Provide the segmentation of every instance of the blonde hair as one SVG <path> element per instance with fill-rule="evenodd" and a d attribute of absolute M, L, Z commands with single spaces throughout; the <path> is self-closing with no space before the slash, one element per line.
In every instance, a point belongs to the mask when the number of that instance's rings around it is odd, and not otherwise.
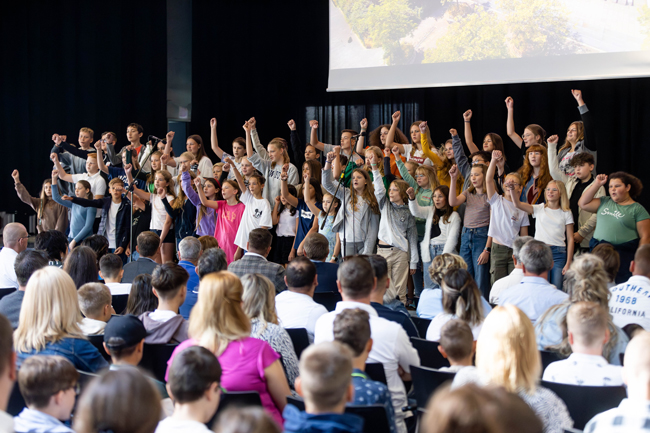
<path fill-rule="evenodd" d="M 444 274 L 442 285 L 442 303 L 444 312 L 452 315 L 466 322 L 471 326 L 478 326 L 484 319 L 480 293 L 477 285 L 469 272 L 465 269 L 453 269 Z"/>
<path fill-rule="evenodd" d="M 408 203 L 408 194 L 405 192 L 409 189 L 409 184 L 405 181 L 400 179 L 396 179 L 391 182 L 390 186 L 394 185 L 398 188 L 400 196 L 405 203 Z"/>
<path fill-rule="evenodd" d="M 17 352 L 42 351 L 48 343 L 55 343 L 65 338 L 85 338 L 78 325 L 82 318 L 79 306 L 76 287 L 72 279 L 66 272 L 59 268 L 50 265 L 35 272 L 30 278 L 26 287 L 24 298 L 19 318 L 19 325 L 14 334 L 14 347 Z"/>
<path fill-rule="evenodd" d="M 471 170 L 475 169 L 476 168 L 480 169 L 483 175 L 483 182 L 482 187 L 485 191 L 486 183 L 487 168 L 485 165 L 481 164 L 476 164 L 471 167 L 470 172 L 470 176 L 471 174 Z M 474 184 L 470 185 L 468 189 L 467 188 L 468 193 L 475 194 L 477 193 L 475 186 L 473 185 Z"/>
<path fill-rule="evenodd" d="M 188 332 L 192 339 L 196 339 L 200 345 L 212 351 L 217 356 L 221 355 L 230 343 L 249 336 L 251 331 L 250 319 L 246 315 L 241 307 L 243 288 L 239 278 L 233 273 L 225 271 L 205 275 L 200 282 L 198 300 L 190 315 Z"/>
<path fill-rule="evenodd" d="M 423 174 L 428 178 L 429 182 L 429 188 L 422 188 L 418 186 L 418 189 L 429 189 L 433 192 L 440 184 L 440 183 L 435 169 L 431 167 L 423 165 L 419 165 L 415 170 L 415 174 Z"/>
<path fill-rule="evenodd" d="M 275 146 L 277 150 L 281 151 L 283 155 L 284 164 L 290 163 L 290 159 L 287 150 L 287 143 L 285 139 L 277 137 L 270 141 L 267 147 L 271 145 Z M 271 168 L 275 168 L 276 163 L 272 161 Z"/>
<path fill-rule="evenodd" d="M 547 187 L 552 183 L 555 183 L 560 194 L 560 206 L 561 210 L 566 211 L 570 211 L 570 205 L 568 196 L 564 182 L 557 180 L 552 180 L 548 182 Z M 547 200 L 544 204 L 544 208 L 548 206 Z"/>
<path fill-rule="evenodd" d="M 383 162 L 384 154 L 382 150 L 379 147 L 375 146 L 371 146 L 366 149 L 366 152 L 370 152 L 374 153 L 376 158 L 375 159 L 377 162 L 377 168 L 382 176 L 385 176 L 384 170 L 384 166 Z M 368 166 L 370 167 L 367 167 L 368 171 L 372 171 L 372 167 Z"/>
<path fill-rule="evenodd" d="M 430 265 L 428 269 L 429 274 L 432 281 L 441 286 L 444 275 L 450 270 L 457 269 L 467 269 L 467 265 L 461 256 L 450 253 L 443 253 L 443 254 L 433 257 Z"/>
<path fill-rule="evenodd" d="M 529 318 L 519 309 L 515 305 L 496 306 L 484 321 L 477 343 L 476 360 L 476 366 L 488 379 L 492 384 L 502 386 L 508 391 L 516 393 L 522 391 L 530 395 L 535 392 L 542 370 L 540 355 L 537 346 L 534 328 Z"/>
<path fill-rule="evenodd" d="M 263 326 L 254 337 L 259 338 L 268 327 L 268 323 L 279 324 L 275 306 L 275 286 L 268 278 L 258 273 L 247 274 L 240 278 L 243 288 L 243 310 L 250 319 L 257 319 L 261 322 Z"/>
<path fill-rule="evenodd" d="M 84 127 L 80 128 L 80 133 L 83 132 L 89 134 L 91 138 L 94 138 L 94 132 L 91 128 L 87 127 Z"/>

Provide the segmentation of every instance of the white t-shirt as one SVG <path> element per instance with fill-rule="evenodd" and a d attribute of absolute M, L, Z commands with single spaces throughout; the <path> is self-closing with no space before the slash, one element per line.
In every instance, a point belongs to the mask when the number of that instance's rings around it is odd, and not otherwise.
<path fill-rule="evenodd" d="M 615 325 L 622 327 L 634 323 L 643 327 L 646 331 L 650 331 L 650 279 L 641 275 L 634 275 L 626 282 L 615 286 L 610 289 L 611 295 L 609 302 L 609 310 Z"/>
<path fill-rule="evenodd" d="M 156 194 L 151 194 L 151 213 L 150 230 L 162 230 L 166 219 L 167 213 L 161 198 Z M 174 199 L 174 197 L 168 194 L 167 199 L 170 204 Z"/>
<path fill-rule="evenodd" d="M 413 148 L 413 144 L 403 144 L 404 152 L 401 156 L 405 156 L 408 162 L 412 159 L 412 156 L 416 158 L 415 162 L 419 163 L 420 159 L 424 159 L 423 165 L 433 166 L 433 162 L 425 156 L 422 150 L 416 150 L 411 156 L 411 152 Z"/>
<path fill-rule="evenodd" d="M 517 208 L 511 201 L 507 200 L 496 192 L 488 201 L 491 208 L 491 214 L 488 235 L 497 243 L 512 248 L 514 239 L 519 235 L 521 227 L 529 226 L 529 221 L 527 213 Z"/>
<path fill-rule="evenodd" d="M 109 289 L 111 293 L 111 295 L 115 296 L 116 295 L 129 295 L 131 290 L 132 284 L 128 283 L 111 283 L 105 282 L 105 284 Z"/>
<path fill-rule="evenodd" d="M 311 342 L 313 342 L 316 322 L 321 316 L 327 313 L 327 309 L 322 305 L 315 302 L 311 296 L 301 293 L 285 290 L 276 296 L 275 301 L 277 314 L 282 328 L 302 328 L 306 329 Z"/>
<path fill-rule="evenodd" d="M 272 221 L 271 208 L 269 202 L 265 198 L 257 199 L 247 189 L 241 197 L 241 202 L 246 205 L 235 239 L 235 244 L 245 250 L 247 249 L 248 237 L 251 231 L 257 228 L 265 227 L 269 228 L 273 226 Z"/>
<path fill-rule="evenodd" d="M 567 359 L 551 363 L 544 371 L 542 380 L 552 382 L 572 385 L 587 386 L 618 386 L 623 385 L 622 374 L 623 366 L 611 365 L 603 356 L 573 353 Z"/>
<path fill-rule="evenodd" d="M 428 328 L 427 327 L 426 339 L 430 341 L 440 341 L 440 333 L 443 326 L 448 322 L 453 319 L 457 318 L 457 316 L 446 313 L 442 313 L 433 318 Z M 483 322 L 482 322 L 477 325 L 473 325 L 469 324 L 473 334 L 475 342 L 477 340 L 481 330 Z"/>
<path fill-rule="evenodd" d="M 296 218 L 298 215 L 297 210 L 294 215 L 291 215 L 291 210 L 286 206 L 279 216 L 279 221 L 276 229 L 276 233 L 278 237 L 295 237 L 296 233 Z"/>
<path fill-rule="evenodd" d="M 161 421 L 160 421 L 154 433 L 177 433 L 212 432 L 203 423 L 192 420 L 180 420 L 172 417 L 168 417 Z"/>
<path fill-rule="evenodd" d="M 116 203 L 112 202 L 109 211 L 108 218 L 106 222 L 106 231 L 110 249 L 114 249 L 117 248 L 115 236 L 116 228 L 116 217 L 121 203 Z"/>
<path fill-rule="evenodd" d="M 107 187 L 106 183 L 99 171 L 94 175 L 90 175 L 89 173 L 73 174 L 71 175 L 74 183 L 75 183 L 81 180 L 85 180 L 89 182 L 91 186 L 91 191 L 94 196 L 101 195 L 101 196 L 105 195 Z M 97 209 L 96 219 L 101 217 L 102 209 Z"/>
<path fill-rule="evenodd" d="M 562 247 L 566 246 L 565 239 L 566 225 L 574 223 L 571 211 L 564 211 L 560 209 L 553 210 L 542 204 L 533 205 L 533 217 L 537 219 L 535 230 L 535 239 L 545 243 L 549 246 L 558 246 Z"/>
<path fill-rule="evenodd" d="M 149 313 L 149 318 L 157 322 L 166 322 L 177 316 L 178 314 L 172 311 L 168 310 L 163 310 L 155 309 L 153 312 Z"/>

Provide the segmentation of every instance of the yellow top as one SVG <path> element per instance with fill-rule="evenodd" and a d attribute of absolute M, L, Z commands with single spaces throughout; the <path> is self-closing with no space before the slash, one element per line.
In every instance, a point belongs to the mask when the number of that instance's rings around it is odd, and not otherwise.
<path fill-rule="evenodd" d="M 421 137 L 422 150 L 424 155 L 433 162 L 436 169 L 438 178 L 441 185 L 445 185 L 451 188 L 450 185 L 451 179 L 449 175 L 448 170 L 444 168 L 445 164 L 440 156 L 434 151 L 432 151 L 429 145 L 427 134 L 422 134 Z M 464 183 L 464 177 L 459 173 L 456 184 L 456 195 L 459 195 L 462 191 L 462 187 Z"/>

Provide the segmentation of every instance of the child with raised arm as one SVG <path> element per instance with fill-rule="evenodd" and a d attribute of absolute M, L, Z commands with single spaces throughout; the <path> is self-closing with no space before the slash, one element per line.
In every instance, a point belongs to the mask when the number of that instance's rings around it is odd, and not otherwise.
<path fill-rule="evenodd" d="M 314 197 L 308 189 L 305 189 L 304 195 L 304 199 L 309 209 L 315 217 L 312 228 L 316 227 L 316 231 L 326 237 L 328 241 L 329 251 L 326 261 L 336 263 L 341 251 L 341 244 L 339 234 L 334 230 L 333 225 L 341 204 L 340 200 L 336 198 L 330 193 L 324 193 L 322 201 L 322 210 L 316 206 L 316 202 Z"/>
<path fill-rule="evenodd" d="M 492 154 L 492 158 L 486 174 L 486 183 L 487 195 L 491 210 L 491 215 L 488 236 L 492 238 L 492 250 L 490 256 L 490 269 L 491 285 L 500 279 L 508 275 L 514 270 L 513 251 L 513 242 L 517 236 L 528 236 L 529 219 L 526 212 L 516 207 L 509 194 L 503 196 L 497 193 L 494 178 L 497 166 L 503 158 L 502 151 L 494 150 Z M 505 178 L 504 186 L 507 191 L 513 190 L 515 195 L 519 195 L 522 189 L 520 176 L 516 173 L 510 173 Z"/>
<path fill-rule="evenodd" d="M 68 200 L 69 196 L 61 196 L 58 187 L 58 170 L 53 170 L 51 180 L 52 188 L 52 197 L 54 201 L 60 205 L 72 210 L 70 221 L 70 230 L 68 236 L 69 247 L 70 251 L 87 237 L 93 234 L 93 225 L 95 220 L 96 212 L 95 208 L 88 208 L 75 204 Z M 93 199 L 90 185 L 86 180 L 76 181 L 75 190 L 76 196 L 88 199 Z"/>
<path fill-rule="evenodd" d="M 232 159 L 232 165 L 236 167 L 241 173 L 242 169 L 241 166 L 242 160 L 246 158 L 246 140 L 242 137 L 236 137 L 232 143 L 232 150 L 234 159 Z M 211 148 L 220 159 L 225 163 L 225 159 L 230 156 L 219 147 L 217 135 L 217 121 L 215 117 L 210 120 L 211 136 Z M 233 171 L 229 171 L 228 178 L 234 180 L 235 176 Z M 219 178 L 215 176 L 215 180 Z"/>
<path fill-rule="evenodd" d="M 384 296 L 384 302 L 388 303 L 399 297 L 400 301 L 406 305 L 407 289 L 407 281 L 409 274 L 414 274 L 419 260 L 418 252 L 417 231 L 415 224 L 415 219 L 409 210 L 406 191 L 409 186 L 404 180 L 396 180 L 391 183 L 387 194 L 381 174 L 378 169 L 380 162 L 372 152 L 369 156 L 369 161 L 373 170 L 375 195 L 379 204 L 381 215 L 378 236 L 378 246 L 377 253 L 386 259 L 388 266 L 388 274 L 390 281 L 390 285 Z"/>
<path fill-rule="evenodd" d="M 302 141 L 298 132 L 295 121 L 292 118 L 287 124 L 290 130 L 290 144 L 295 158 L 296 166 L 302 166 L 305 161 L 318 161 L 320 158 L 320 152 L 310 143 L 303 147 Z"/>
<path fill-rule="evenodd" d="M 559 167 L 562 173 L 570 177 L 574 177 L 574 167 L 571 163 L 572 158 L 580 153 L 587 153 L 593 156 L 594 164 L 592 171 L 595 175 L 596 159 L 596 150 L 591 150 L 586 146 L 588 145 L 594 148 L 596 144 L 595 139 L 594 128 L 592 116 L 583 99 L 581 91 L 572 89 L 571 93 L 578 103 L 578 107 L 582 120 L 571 123 L 568 129 L 565 142 L 556 154 L 559 161 Z M 551 150 L 550 137 L 549 139 L 549 152 L 555 152 L 555 147 Z M 557 145 L 557 140 L 555 140 L 555 145 Z"/>
<path fill-rule="evenodd" d="M 445 185 L 451 188 L 451 180 L 448 172 L 455 163 L 454 157 L 453 146 L 452 142 L 450 140 L 445 146 L 445 152 L 444 157 L 440 157 L 436 151 L 432 151 L 430 146 L 432 141 L 431 140 L 430 133 L 427 122 L 425 120 L 419 124 L 422 146 L 424 155 L 430 160 L 432 161 L 437 170 L 437 176 L 441 185 Z M 456 193 L 459 194 L 462 190 L 464 180 L 462 174 L 457 179 L 454 188 Z"/>
<path fill-rule="evenodd" d="M 482 147 L 482 151 L 491 154 L 494 150 L 498 150 L 502 152 L 502 159 L 498 162 L 494 177 L 497 187 L 497 192 L 502 195 L 503 191 L 503 186 L 505 174 L 509 171 L 509 169 L 506 163 L 504 144 L 501 136 L 495 133 L 487 133 L 484 137 Z M 470 122 L 473 115 L 472 110 L 468 110 L 463 113 L 464 127 L 464 135 L 470 154 L 473 155 L 480 151 L 474 141 Z M 452 136 L 456 134 L 454 129 Z M 460 149 L 462 152 L 462 144 Z M 457 143 L 460 144 L 460 139 Z M 460 171 L 464 174 L 463 170 Z M 455 149 L 455 153 L 458 151 Z M 489 162 L 489 158 L 486 162 Z"/>
<path fill-rule="evenodd" d="M 526 159 L 526 149 L 533 145 L 538 145 L 546 147 L 546 132 L 539 124 L 531 124 L 525 127 L 523 136 L 519 136 L 515 131 L 514 116 L 514 99 L 510 96 L 506 98 L 505 102 L 508 114 L 507 119 L 507 135 L 521 150 L 525 161 Z"/>
<path fill-rule="evenodd" d="M 20 181 L 18 170 L 13 170 L 12 176 L 17 194 L 20 200 L 31 207 L 37 214 L 37 230 L 39 233 L 51 230 L 57 230 L 65 234 L 68 227 L 68 213 L 67 208 L 55 202 L 52 198 L 52 182 L 50 178 L 44 180 L 39 197 L 32 197 L 24 186 Z"/>
<path fill-rule="evenodd" d="M 203 187 L 195 182 L 193 187 L 192 173 L 188 170 L 182 172 L 181 176 L 182 186 L 182 190 L 189 200 L 196 207 L 196 234 L 199 236 L 214 236 L 216 224 L 216 212 L 211 208 L 207 207 L 203 204 L 198 192 L 202 191 L 207 200 L 212 201 L 217 201 L 219 193 L 221 188 L 216 178 L 210 178 L 204 179 Z"/>
<path fill-rule="evenodd" d="M 549 246 L 553 254 L 553 266 L 549 274 L 549 282 L 555 285 L 558 290 L 562 290 L 563 277 L 571 264 L 573 256 L 574 242 L 565 242 L 565 239 L 573 240 L 573 217 L 569 207 L 569 202 L 564 182 L 555 180 L 551 180 L 547 185 L 545 191 L 545 203 L 533 205 L 520 201 L 517 191 L 511 189 L 509 193 L 515 206 L 531 215 L 538 220 L 535 236 L 536 240 L 543 242 Z"/>
<path fill-rule="evenodd" d="M 274 262 L 286 266 L 295 256 L 294 243 L 298 226 L 297 210 L 295 206 L 289 202 L 282 196 L 276 197 L 272 213 L 272 222 L 276 229 L 276 246 L 273 251 L 274 253 Z M 291 195 L 295 197 L 296 189 L 293 185 L 288 185 L 288 190 L 286 195 Z M 286 176 L 284 171 L 281 176 Z"/>

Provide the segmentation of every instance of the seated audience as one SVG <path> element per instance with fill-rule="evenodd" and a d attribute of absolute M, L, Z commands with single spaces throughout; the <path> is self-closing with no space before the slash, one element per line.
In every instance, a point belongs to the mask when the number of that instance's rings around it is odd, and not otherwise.
<path fill-rule="evenodd" d="M 109 253 L 109 242 L 107 238 L 101 235 L 94 234 L 88 237 L 81 242 L 81 245 L 91 248 L 95 254 L 97 259 L 96 264 L 99 268 L 99 262 L 103 256 Z"/>
<path fill-rule="evenodd" d="M 610 337 L 608 327 L 609 315 L 606 309 L 596 303 L 582 301 L 571 305 L 566 316 L 568 337 L 572 352 L 568 359 L 551 363 L 545 370 L 543 376 L 543 381 L 585 386 L 618 386 L 623 384 L 621 374 L 622 367 L 608 364 L 607 360 L 602 355 L 604 346 Z"/>
<path fill-rule="evenodd" d="M 280 325 L 285 328 L 303 328 L 307 330 L 309 340 L 313 343 L 316 322 L 318 318 L 327 313 L 327 309 L 313 300 L 313 296 L 318 283 L 315 264 L 305 257 L 296 257 L 287 265 L 285 279 L 288 290 L 282 292 L 276 296 L 275 301 L 276 309 Z"/>
<path fill-rule="evenodd" d="M 607 285 L 609 289 L 617 285 L 615 279 L 620 267 L 620 256 L 612 244 L 606 243 L 600 243 L 590 252 L 594 255 L 600 258 L 604 263 L 604 268 L 608 277 L 608 281 Z"/>
<path fill-rule="evenodd" d="M 572 428 L 573 422 L 565 404 L 555 393 L 538 385 L 541 374 L 541 358 L 536 346 L 533 326 L 529 318 L 515 306 L 509 304 L 494 309 L 486 318 L 477 342 L 476 357 L 476 367 L 466 367 L 457 372 L 451 387 L 456 388 L 472 382 L 483 386 L 490 385 L 502 386 L 506 391 L 515 393 L 529 405 L 544 424 L 544 431 L 562 433 L 563 429 Z"/>
<path fill-rule="evenodd" d="M 106 371 L 96 378 L 92 380 L 80 398 L 74 417 L 73 428 L 76 433 L 134 433 L 154 433 L 162 414 L 160 395 L 150 381 L 136 368 L 131 368 L 114 371 Z"/>
<path fill-rule="evenodd" d="M 14 428 L 16 433 L 48 432 L 65 433 L 75 433 L 61 421 L 69 420 L 75 404 L 78 387 L 79 374 L 73 365 L 64 357 L 53 355 L 51 356 L 33 356 L 26 360 L 22 365 L 18 374 L 18 380 L 20 391 L 25 401 L 26 406 L 14 420 Z"/>
<path fill-rule="evenodd" d="M 13 330 L 8 319 L 0 313 L 0 426 L 4 427 L 3 433 L 13 433 L 13 417 L 5 412 L 10 396 L 14 387 L 14 383 L 16 379 L 16 354 L 14 353 L 12 332 Z"/>
<path fill-rule="evenodd" d="M 279 326 L 275 306 L 275 287 L 269 279 L 260 274 L 247 274 L 240 279 L 243 286 L 243 310 L 251 321 L 251 337 L 267 342 L 275 352 L 281 355 L 282 362 L 289 386 L 293 388 L 295 379 L 298 375 L 298 361 L 292 341 L 285 329 Z"/>
<path fill-rule="evenodd" d="M 300 376 L 296 383 L 296 389 L 305 400 L 305 411 L 301 412 L 294 405 L 287 405 L 283 414 L 285 420 L 284 433 L 339 432 L 359 433 L 363 431 L 363 419 L 356 415 L 344 413 L 346 404 L 353 400 L 354 389 L 351 379 L 353 371 L 351 351 L 345 345 L 324 342 L 310 347 L 303 352 L 300 364 Z"/>
<path fill-rule="evenodd" d="M 214 236 L 206 235 L 202 236 L 201 235 L 198 239 L 201 244 L 202 248 L 202 251 L 207 251 L 208 249 L 215 248 L 219 248 L 219 246 L 218 242 L 215 238 Z"/>
<path fill-rule="evenodd" d="M 521 236 L 516 238 L 513 242 L 512 248 L 513 252 L 512 257 L 514 264 L 514 270 L 507 276 L 495 281 L 491 289 L 489 303 L 496 305 L 499 303 L 499 295 L 506 289 L 520 283 L 524 276 L 523 267 L 520 256 L 521 250 L 528 242 L 534 239 L 532 236 Z"/>
<path fill-rule="evenodd" d="M 198 295 L 199 277 L 196 271 L 196 267 L 199 259 L 202 254 L 202 245 L 195 237 L 187 237 L 179 242 L 178 258 L 180 262 L 177 264 L 187 271 L 189 278 L 187 284 L 187 293 L 185 301 L 181 306 L 179 312 L 187 321 L 191 311 L 196 302 Z"/>
<path fill-rule="evenodd" d="M 124 272 L 121 283 L 132 283 L 136 276 L 143 274 L 152 274 L 158 264 L 155 260 L 159 254 L 160 242 L 160 237 L 155 233 L 151 231 L 144 231 L 137 236 L 137 243 L 136 250 L 139 254 L 140 257 L 135 261 L 130 262 L 124 266 Z"/>
<path fill-rule="evenodd" d="M 148 333 L 145 342 L 149 344 L 158 344 L 179 343 L 188 339 L 188 328 L 189 324 L 179 313 L 180 306 L 184 303 L 186 295 L 186 285 L 189 277 L 187 272 L 180 266 L 170 262 L 159 266 L 155 269 L 152 278 L 152 289 L 159 302 L 157 308 L 152 312 L 145 312 L 139 317 Z"/>
<path fill-rule="evenodd" d="M 180 344 L 175 350 L 167 366 L 172 364 L 175 356 L 187 347 L 198 345 L 206 348 L 216 355 L 222 368 L 221 386 L 229 392 L 244 391 L 255 391 L 259 393 L 263 406 L 279 425 L 283 424 L 281 413 L 286 404 L 286 396 L 291 393 L 279 356 L 268 343 L 251 337 L 251 324 L 242 307 L 243 299 L 243 288 L 238 277 L 231 272 L 223 271 L 206 275 L 200 285 L 198 301 L 190 318 L 189 332 L 192 338 Z"/>
<path fill-rule="evenodd" d="M 249 235 L 246 252 L 242 258 L 233 262 L 228 266 L 228 270 L 241 278 L 246 274 L 251 273 L 259 273 L 265 276 L 274 283 L 276 290 L 276 294 L 278 294 L 286 289 L 286 285 L 284 281 L 285 272 L 285 268 L 281 265 L 267 261 L 267 257 L 271 250 L 272 236 L 268 230 L 263 228 L 252 229 Z"/>
<path fill-rule="evenodd" d="M 174 413 L 160 422 L 155 433 L 198 432 L 210 432 L 211 430 L 206 427 L 206 423 L 211 420 L 219 405 L 221 389 L 220 384 L 222 371 L 219 362 L 213 353 L 202 347 L 197 346 L 186 349 L 178 354 L 171 365 L 167 387 L 174 404 Z"/>
<path fill-rule="evenodd" d="M 373 347 L 369 355 L 369 362 L 375 362 L 383 364 L 395 412 L 397 428 L 399 432 L 407 432 L 404 420 L 407 416 L 411 416 L 410 412 L 403 412 L 402 408 L 407 405 L 406 391 L 402 380 L 410 380 L 410 366 L 420 366 L 420 360 L 417 352 L 412 346 L 408 336 L 402 327 L 398 324 L 378 316 L 377 312 L 370 304 L 370 296 L 376 285 L 376 280 L 372 266 L 365 258 L 353 257 L 346 260 L 339 266 L 337 284 L 344 300 L 338 303 L 335 310 L 320 317 L 316 324 L 315 337 L 315 343 L 333 340 L 333 321 L 341 311 L 351 308 L 360 308 L 370 315 L 371 336 L 373 340 Z"/>
<path fill-rule="evenodd" d="M 281 429 L 269 414 L 261 408 L 253 406 L 243 407 L 231 406 L 224 410 L 219 416 L 213 428 L 214 433 L 281 433 Z"/>
<path fill-rule="evenodd" d="M 548 275 L 553 265 L 553 255 L 550 247 L 540 241 L 531 240 L 521 250 L 520 254 L 524 276 L 520 283 L 504 290 L 499 297 L 499 305 L 513 304 L 524 312 L 533 323 L 549 308 L 565 301 L 569 297 L 566 293 L 559 290 L 548 281 Z"/>
<path fill-rule="evenodd" d="M 397 431 L 395 423 L 395 413 L 387 386 L 380 382 L 374 381 L 365 373 L 365 364 L 373 345 L 370 328 L 369 316 L 366 311 L 359 309 L 345 309 L 334 319 L 334 341 L 346 345 L 352 352 L 352 363 L 353 367 L 352 380 L 354 391 L 353 405 L 370 405 L 379 404 L 385 407 L 392 433 Z"/>
<path fill-rule="evenodd" d="M 198 260 L 195 270 L 200 280 L 206 275 L 213 272 L 218 272 L 227 270 L 228 265 L 226 259 L 226 253 L 222 249 L 217 247 L 204 250 L 202 255 Z"/>
<path fill-rule="evenodd" d="M 81 312 L 85 316 L 79 324 L 79 327 L 85 336 L 94 335 L 103 335 L 107 323 L 115 312 L 112 306 L 112 299 L 110 291 L 106 285 L 99 283 L 87 283 L 79 288 L 77 295 Z"/>
<path fill-rule="evenodd" d="M 81 245 L 77 247 L 67 255 L 63 268 L 71 277 L 75 284 L 75 288 L 79 289 L 83 285 L 90 282 L 98 282 L 98 271 L 97 258 L 95 252 L 89 247 Z"/>
<path fill-rule="evenodd" d="M 44 267 L 48 266 L 48 258 L 44 252 L 35 250 L 25 250 L 17 255 L 14 265 L 18 283 L 19 285 L 18 290 L 9 294 L 0 299 L 0 314 L 2 314 L 10 320 L 13 329 L 17 328 L 22 304 L 25 294 L 25 290 L 29 279 L 34 272 Z"/>
<path fill-rule="evenodd" d="M 315 292 L 337 292 L 338 290 L 336 283 L 336 275 L 339 264 L 327 262 L 327 258 L 329 255 L 329 241 L 325 236 L 319 233 L 312 233 L 305 238 L 303 246 L 305 257 L 312 261 L 316 267 L 316 272 L 319 277 L 319 283 Z"/>
<path fill-rule="evenodd" d="M 38 234 L 35 239 L 34 249 L 43 251 L 49 256 L 49 265 L 61 268 L 63 267 L 63 263 L 68 252 L 68 240 L 64 233 L 57 230 L 47 230 Z"/>
<path fill-rule="evenodd" d="M 641 433 L 647 431 L 649 415 L 650 385 L 650 332 L 644 331 L 631 340 L 625 352 L 623 371 L 623 379 L 628 389 L 628 398 L 624 399 L 617 408 L 612 409 L 597 415 L 589 421 L 585 427 L 584 432 L 593 433 L 608 433 L 612 432 Z"/>
<path fill-rule="evenodd" d="M 465 367 L 472 366 L 476 347 L 476 343 L 470 327 L 466 322 L 459 319 L 452 319 L 442 326 L 440 333 L 440 340 L 438 349 L 442 356 L 449 361 L 451 367 L 442 367 L 438 369 L 439 371 L 452 372 L 456 372 Z"/>
<path fill-rule="evenodd" d="M 124 314 L 131 314 L 139 317 L 146 312 L 152 312 L 159 306 L 158 298 L 154 295 L 151 282 L 152 280 L 152 276 L 148 274 L 140 274 L 133 281 L 127 302 L 127 306 Z"/>
<path fill-rule="evenodd" d="M 3 243 L 3 247 L 0 251 L 0 288 L 20 288 L 18 283 L 14 267 L 14 263 L 18 254 L 27 249 L 29 236 L 25 227 L 19 223 L 10 223 L 5 225 L 2 235 Z"/>
<path fill-rule="evenodd" d="M 15 345 L 19 365 L 32 355 L 62 355 L 72 362 L 76 369 L 87 372 L 96 372 L 106 367 L 107 363 L 96 348 L 86 340 L 78 325 L 82 318 L 77 298 L 77 293 L 72 278 L 65 272 L 59 268 L 47 266 L 35 272 L 30 279 L 27 285 L 19 320 L 19 325 L 14 334 Z"/>
<path fill-rule="evenodd" d="M 620 327 L 633 323 L 640 325 L 646 330 L 650 332 L 650 297 L 648 293 L 650 289 L 650 245 L 643 245 L 638 248 L 630 265 L 630 271 L 632 275 L 627 282 L 623 283 L 611 288 L 611 296 L 609 302 L 609 310 L 613 318 L 615 324 Z"/>
<path fill-rule="evenodd" d="M 124 272 L 122 260 L 118 255 L 110 253 L 105 255 L 100 259 L 99 266 L 100 267 L 99 276 L 104 280 L 104 284 L 109 288 L 111 295 L 129 295 L 131 288 L 131 283 L 121 283 Z"/>

